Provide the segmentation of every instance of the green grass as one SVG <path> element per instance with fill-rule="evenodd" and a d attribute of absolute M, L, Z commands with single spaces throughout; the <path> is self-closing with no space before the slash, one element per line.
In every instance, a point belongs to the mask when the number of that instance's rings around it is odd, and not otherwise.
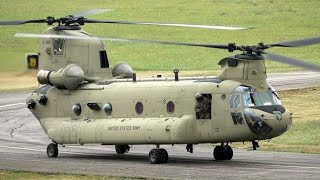
<path fill-rule="evenodd" d="M 61 179 L 76 180 L 80 179 L 85 180 L 111 180 L 130 180 L 147 179 L 145 178 L 137 178 L 117 177 L 104 176 L 86 175 L 76 175 L 57 173 L 42 173 L 30 172 L 18 171 L 0 170 L 0 180 L 7 180 L 11 179 L 18 180 L 16 179 L 27 180 L 38 180 L 43 179 L 50 180 Z"/>
<path fill-rule="evenodd" d="M 30 19 L 44 18 L 48 16 L 54 16 L 58 17 L 82 10 L 100 8 L 114 9 L 112 11 L 90 17 L 90 18 L 116 20 L 184 23 L 218 25 L 252 27 L 256 29 L 241 31 L 229 31 L 188 28 L 162 27 L 153 26 L 131 25 L 93 24 L 86 25 L 83 29 L 97 36 L 127 38 L 131 38 L 185 42 L 211 43 L 224 44 L 235 41 L 239 44 L 255 44 L 259 42 L 269 43 L 316 36 L 320 36 L 320 15 L 319 11 L 320 1 L 316 0 L 307 0 L 303 1 L 297 0 L 235 0 L 231 1 L 205 0 L 152 1 L 148 0 L 133 1 L 129 0 L 119 1 L 114 0 L 104 1 L 76 1 L 50 0 L 42 1 L 30 0 L 26 2 L 15 0 L 1 0 L 0 5 L 0 19 L 5 20 Z M 202 48 L 128 43 L 112 42 L 105 42 L 107 47 L 111 64 L 121 61 L 126 61 L 136 70 L 171 70 L 177 68 L 184 71 L 189 70 L 214 70 L 219 69 L 217 63 L 221 58 L 231 55 L 225 51 Z M 17 32 L 41 33 L 46 29 L 47 25 L 37 24 L 30 24 L 21 26 L 0 26 L 0 72 L 22 72 L 25 68 L 24 55 L 28 52 L 37 52 L 37 40 L 14 38 L 12 36 Z M 271 51 L 278 53 L 305 60 L 309 62 L 320 64 L 320 56 L 319 45 L 300 48 L 275 48 Z M 296 69 L 287 65 L 271 62 L 267 62 L 269 71 L 287 71 Z"/>

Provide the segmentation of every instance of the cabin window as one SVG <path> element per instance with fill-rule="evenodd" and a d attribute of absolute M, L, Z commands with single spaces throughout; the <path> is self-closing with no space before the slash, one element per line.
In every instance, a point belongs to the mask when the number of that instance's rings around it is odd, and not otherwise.
<path fill-rule="evenodd" d="M 106 51 L 105 50 L 103 51 L 99 51 L 100 58 L 100 62 L 101 68 L 109 68 L 109 64 Z"/>
<path fill-rule="evenodd" d="M 211 111 L 212 95 L 210 94 L 201 94 L 197 93 L 195 99 L 196 97 L 196 103 L 195 107 L 196 115 L 196 119 L 211 119 Z"/>
<path fill-rule="evenodd" d="M 169 114 L 173 114 L 175 110 L 175 104 L 171 101 L 170 100 L 167 104 L 167 108 L 166 106 L 167 111 Z"/>
<path fill-rule="evenodd" d="M 106 103 L 103 107 L 103 109 L 107 115 L 111 115 L 112 111 L 112 105 L 110 103 Z"/>
<path fill-rule="evenodd" d="M 142 114 L 143 112 L 143 104 L 141 102 L 137 102 L 135 106 L 135 110 L 138 115 Z"/>
<path fill-rule="evenodd" d="M 75 104 L 72 108 L 73 111 L 76 116 L 80 116 L 81 114 L 81 105 L 79 104 Z"/>
<path fill-rule="evenodd" d="M 54 39 L 53 42 L 53 47 L 54 55 L 63 55 L 64 51 L 64 40 L 62 39 Z"/>

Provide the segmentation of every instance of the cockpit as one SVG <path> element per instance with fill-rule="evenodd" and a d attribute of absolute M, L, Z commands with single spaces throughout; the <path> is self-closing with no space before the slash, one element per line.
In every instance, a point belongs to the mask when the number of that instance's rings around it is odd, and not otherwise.
<path fill-rule="evenodd" d="M 244 105 L 248 107 L 257 106 L 279 105 L 282 105 L 280 100 L 278 96 L 274 90 L 271 86 L 266 90 L 268 91 L 259 91 L 253 88 L 242 86 L 239 87 L 235 90 L 239 92 L 240 92 L 243 99 Z"/>
<path fill-rule="evenodd" d="M 231 95 L 229 101 L 229 106 L 231 114 L 232 119 L 235 125 L 245 125 L 243 119 L 244 119 L 250 130 L 255 134 L 259 136 L 267 136 L 271 134 L 281 134 L 287 130 L 289 124 L 291 124 L 291 119 L 286 110 L 282 105 L 277 93 L 275 91 L 273 87 L 269 85 L 268 89 L 263 91 L 257 89 L 252 87 L 246 86 L 241 86 L 237 87 Z"/>

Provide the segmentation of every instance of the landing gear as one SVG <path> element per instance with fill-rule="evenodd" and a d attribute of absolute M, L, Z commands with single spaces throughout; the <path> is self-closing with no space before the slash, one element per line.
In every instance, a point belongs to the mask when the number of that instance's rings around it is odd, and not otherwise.
<path fill-rule="evenodd" d="M 150 150 L 149 155 L 149 162 L 152 164 L 167 163 L 168 159 L 168 154 L 166 150 L 162 148 L 158 148 Z"/>
<path fill-rule="evenodd" d="M 252 144 L 253 150 L 255 150 L 260 147 L 258 143 L 259 142 L 255 140 L 251 142 L 253 143 Z"/>
<path fill-rule="evenodd" d="M 115 149 L 118 155 L 119 154 L 124 154 L 129 152 L 130 148 L 130 146 L 128 145 L 115 145 Z"/>
<path fill-rule="evenodd" d="M 187 152 L 193 153 L 193 144 L 187 144 L 186 148 L 187 150 Z"/>
<path fill-rule="evenodd" d="M 232 148 L 228 145 L 223 145 L 223 144 L 220 146 L 216 146 L 214 149 L 214 158 L 217 160 L 231 160 L 233 156 L 233 152 Z"/>
<path fill-rule="evenodd" d="M 168 159 L 168 153 L 165 149 L 161 148 L 160 150 L 159 148 L 161 155 L 161 159 L 160 163 L 167 163 Z"/>
<path fill-rule="evenodd" d="M 56 143 L 50 143 L 47 147 L 47 156 L 51 158 L 53 157 L 57 157 L 58 155 L 58 148 Z"/>

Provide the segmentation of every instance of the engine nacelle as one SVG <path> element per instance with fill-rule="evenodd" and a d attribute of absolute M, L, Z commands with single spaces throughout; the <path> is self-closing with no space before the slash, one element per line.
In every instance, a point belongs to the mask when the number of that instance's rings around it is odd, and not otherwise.
<path fill-rule="evenodd" d="M 115 65 L 112 69 L 112 73 L 113 77 L 119 77 L 128 78 L 132 78 L 133 76 L 133 71 L 130 65 L 126 63 L 122 63 L 124 62 L 120 63 L 119 63 Z"/>
<path fill-rule="evenodd" d="M 70 64 L 70 65 L 57 71 L 40 70 L 37 75 L 38 82 L 41 84 L 49 84 L 54 86 L 60 89 L 63 89 L 74 90 L 85 78 L 83 70 L 78 66 L 73 64 Z"/>

